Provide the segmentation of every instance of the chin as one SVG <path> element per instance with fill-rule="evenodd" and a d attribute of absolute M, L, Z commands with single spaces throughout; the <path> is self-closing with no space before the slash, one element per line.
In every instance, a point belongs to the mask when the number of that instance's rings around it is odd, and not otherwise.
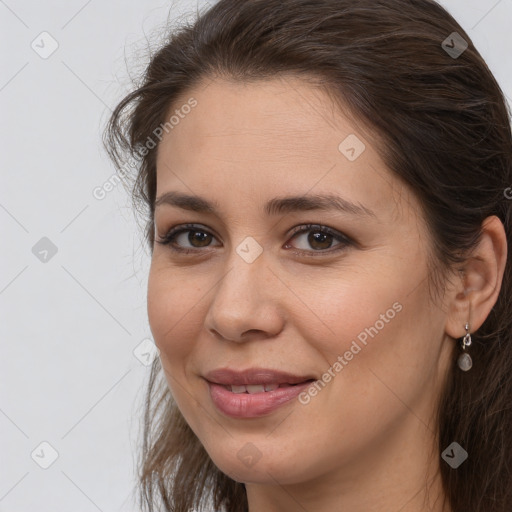
<path fill-rule="evenodd" d="M 248 461 L 240 460 L 238 457 L 226 459 L 225 453 L 219 457 L 211 457 L 215 465 L 225 474 L 231 479 L 244 484 L 250 483 L 267 484 L 275 485 L 276 480 L 281 484 L 293 484 L 302 481 L 302 475 L 296 473 L 297 465 L 296 461 L 289 461 L 281 459 L 276 453 L 273 458 L 262 455 L 259 460 Z M 303 460 L 300 466 L 301 473 L 304 469 Z"/>

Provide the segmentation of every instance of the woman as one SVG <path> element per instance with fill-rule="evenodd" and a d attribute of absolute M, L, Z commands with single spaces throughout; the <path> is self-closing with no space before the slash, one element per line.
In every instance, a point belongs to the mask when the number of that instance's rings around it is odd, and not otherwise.
<path fill-rule="evenodd" d="M 507 250 L 512 235 L 511 220 L 512 140 L 509 115 L 502 91 L 466 33 L 444 9 L 431 0 L 221 0 L 192 24 L 174 33 L 150 62 L 141 86 L 125 98 L 114 111 L 106 135 L 107 148 L 119 168 L 128 156 L 139 162 L 133 199 L 147 208 L 146 236 L 152 255 L 148 287 L 148 320 L 161 357 L 154 362 L 148 392 L 141 470 L 141 502 L 148 511 L 163 503 L 165 510 L 283 511 L 509 512 L 512 508 L 511 466 L 512 332 L 511 267 Z"/>

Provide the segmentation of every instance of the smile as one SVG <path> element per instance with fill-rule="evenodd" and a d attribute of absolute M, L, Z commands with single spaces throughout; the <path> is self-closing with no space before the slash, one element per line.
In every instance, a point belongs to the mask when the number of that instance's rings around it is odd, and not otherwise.
<path fill-rule="evenodd" d="M 259 368 L 252 368 L 244 371 L 236 371 L 228 369 L 221 369 L 210 372 L 204 377 L 208 385 L 210 397 L 215 407 L 222 413 L 230 417 L 239 418 L 252 418 L 266 415 L 271 413 L 296 397 L 314 381 L 315 377 L 294 375 L 284 372 Z"/>

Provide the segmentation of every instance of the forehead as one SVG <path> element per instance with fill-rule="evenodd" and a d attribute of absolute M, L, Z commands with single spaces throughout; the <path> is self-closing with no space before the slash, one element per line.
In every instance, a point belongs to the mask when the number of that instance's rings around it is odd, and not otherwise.
<path fill-rule="evenodd" d="M 401 186 L 386 168 L 372 144 L 354 122 L 343 116 L 326 93 L 297 78 L 286 77 L 273 80 L 244 83 L 217 79 L 204 82 L 189 91 L 174 103 L 167 116 L 179 115 L 179 121 L 163 138 L 158 150 L 157 167 L 157 197 L 171 189 L 210 197 L 214 200 L 245 197 L 248 201 L 266 200 L 277 195 L 298 195 L 313 191 L 317 193 L 339 193 L 353 202 L 370 203 L 372 209 L 381 207 L 388 210 L 393 203 L 390 199 L 394 189 Z M 348 158 L 346 151 L 351 145 L 356 152 L 356 158 Z M 192 98 L 197 104 L 191 109 L 181 109 Z"/>
<path fill-rule="evenodd" d="M 205 81 L 175 102 L 167 117 L 181 108 L 192 95 L 198 104 L 171 130 L 173 135 L 162 145 L 168 145 L 178 152 L 182 149 L 205 151 L 212 153 L 225 154 L 228 149 L 235 148 L 241 157 L 244 152 L 264 158 L 266 154 L 291 156 L 297 154 L 319 155 L 328 150 L 337 150 L 339 135 L 353 133 L 354 127 L 336 111 L 329 97 L 319 89 L 298 78 L 281 77 L 270 81 L 258 81 L 246 83 L 217 79 Z M 182 145 L 186 138 L 187 146 Z"/>

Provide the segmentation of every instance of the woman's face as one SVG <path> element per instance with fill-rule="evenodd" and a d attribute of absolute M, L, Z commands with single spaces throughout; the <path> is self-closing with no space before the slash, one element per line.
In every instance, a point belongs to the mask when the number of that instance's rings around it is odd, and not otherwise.
<path fill-rule="evenodd" d="M 148 315 L 169 387 L 183 415 L 217 466 L 232 478 L 246 483 L 296 484 L 343 472 L 351 475 L 391 467 L 398 460 L 417 472 L 416 464 L 435 444 L 433 414 L 454 343 L 445 335 L 446 307 L 431 303 L 427 275 L 427 257 L 430 245 L 418 201 L 386 168 L 369 140 L 332 106 L 327 96 L 301 81 L 291 78 L 248 84 L 217 80 L 197 87 L 173 108 L 180 120 L 164 136 L 158 149 L 155 236 L 161 242 L 172 228 L 184 229 L 168 245 L 155 243 L 148 285 Z M 183 107 L 191 97 L 198 103 L 192 108 Z"/>

